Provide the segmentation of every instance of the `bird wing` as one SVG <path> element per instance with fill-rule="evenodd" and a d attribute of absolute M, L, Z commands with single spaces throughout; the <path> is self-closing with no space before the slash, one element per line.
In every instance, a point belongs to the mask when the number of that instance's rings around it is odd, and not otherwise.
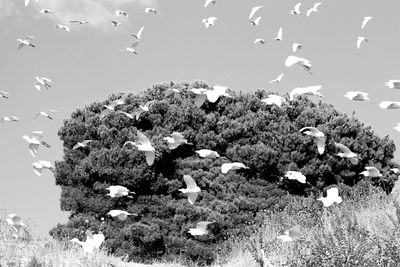
<path fill-rule="evenodd" d="M 197 185 L 195 181 L 192 177 L 193 176 L 188 175 L 184 175 L 183 178 L 186 185 L 188 189 L 192 189 L 196 187 L 197 187 Z"/>
<path fill-rule="evenodd" d="M 131 141 L 126 141 L 123 146 L 124 148 L 127 144 L 128 145 L 136 146 L 136 143 Z"/>
<path fill-rule="evenodd" d="M 142 132 L 138 131 L 137 132 L 137 142 L 141 143 L 143 145 L 151 145 L 150 141 Z"/>
<path fill-rule="evenodd" d="M 300 13 L 301 2 L 299 3 L 297 3 L 294 8 L 294 9 L 296 13 Z"/>
<path fill-rule="evenodd" d="M 28 146 L 31 154 L 33 157 L 37 157 L 36 156 L 38 152 L 39 144 L 30 143 Z"/>
<path fill-rule="evenodd" d="M 205 94 L 197 94 L 195 98 L 195 103 L 196 107 L 200 108 L 204 103 L 207 97 Z"/>
<path fill-rule="evenodd" d="M 315 9 L 311 8 L 307 10 L 306 16 L 310 16 L 310 15 L 314 10 Z"/>
<path fill-rule="evenodd" d="M 43 139 L 43 131 L 36 131 L 32 132 L 34 138 L 38 140 L 38 141 L 42 141 Z"/>
<path fill-rule="evenodd" d="M 21 42 L 18 46 L 17 49 L 20 50 L 25 46 L 25 44 Z"/>
<path fill-rule="evenodd" d="M 253 7 L 251 10 L 249 17 L 249 19 L 251 19 L 255 13 L 263 7 L 264 6 L 255 6 L 257 7 Z"/>
<path fill-rule="evenodd" d="M 288 230 L 288 236 L 294 240 L 296 240 L 300 238 L 302 234 L 301 235 L 300 229 L 300 225 L 297 225 Z"/>
<path fill-rule="evenodd" d="M 142 26 L 137 33 L 136 38 L 141 39 L 141 35 L 144 29 L 144 26 Z"/>
<path fill-rule="evenodd" d="M 25 6 L 29 6 L 28 5 L 30 1 L 31 0 L 25 0 Z"/>
<path fill-rule="evenodd" d="M 221 171 L 224 175 L 225 174 L 232 168 L 232 164 L 230 163 L 225 163 L 221 165 Z"/>
<path fill-rule="evenodd" d="M 340 143 L 336 143 L 336 141 L 334 144 L 336 148 L 340 149 L 343 153 L 347 154 L 351 153 L 351 150 L 346 146 Z"/>
<path fill-rule="evenodd" d="M 146 161 L 149 166 L 150 166 L 154 163 L 155 157 L 155 152 L 151 151 L 145 151 Z"/>
<path fill-rule="evenodd" d="M 214 1 L 212 0 L 206 0 L 205 3 L 204 7 L 206 7 L 212 2 Z"/>
<path fill-rule="evenodd" d="M 188 198 L 188 202 L 192 205 L 194 204 L 198 196 L 198 193 L 188 192 L 187 195 Z"/>
<path fill-rule="evenodd" d="M 324 153 L 325 147 L 325 137 L 321 136 L 317 137 L 314 138 L 316 139 L 314 139 L 318 149 L 319 154 L 322 155 Z"/>

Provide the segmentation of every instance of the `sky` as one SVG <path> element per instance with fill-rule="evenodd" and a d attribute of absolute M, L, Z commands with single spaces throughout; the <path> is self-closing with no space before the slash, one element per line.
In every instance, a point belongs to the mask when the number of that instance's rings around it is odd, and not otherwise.
<path fill-rule="evenodd" d="M 382 110 L 375 104 L 364 102 L 352 102 L 343 96 L 348 91 L 366 91 L 373 102 L 388 101 L 400 101 L 400 90 L 386 88 L 383 83 L 391 79 L 400 79 L 400 52 L 400 25 L 397 12 L 400 8 L 399 0 L 325 0 L 319 7 L 319 12 L 308 17 L 304 14 L 316 1 L 302 0 L 301 15 L 290 15 L 290 11 L 298 1 L 286 0 L 217 0 L 217 4 L 204 8 L 204 0 L 38 0 L 32 0 L 26 8 L 22 0 L 0 0 L 0 90 L 10 93 L 9 99 L 0 99 L 0 117 L 13 115 L 20 118 L 20 122 L 0 124 L 0 165 L 1 169 L 0 188 L 0 206 L 10 213 L 16 213 L 29 222 L 39 234 L 46 235 L 51 228 L 68 220 L 68 212 L 60 210 L 60 191 L 51 172 L 45 170 L 40 178 L 33 172 L 32 163 L 37 160 L 60 161 L 63 155 L 63 147 L 57 133 L 63 123 L 77 107 L 82 107 L 92 102 L 106 99 L 112 93 L 124 91 L 139 92 L 159 82 L 204 80 L 210 85 L 225 85 L 232 90 L 248 92 L 259 89 L 263 89 L 283 94 L 296 87 L 322 85 L 323 101 L 334 105 L 337 110 L 350 114 L 355 110 L 357 118 L 374 129 L 379 136 L 389 135 L 400 148 L 399 132 L 394 131 L 400 110 Z M 27 144 L 21 137 L 39 130 L 43 131 L 45 140 L 52 148 L 40 147 L 36 159 L 30 155 Z M 298 66 L 284 67 L 284 61 L 291 54 L 311 60 L 313 76 Z M 129 34 L 135 34 L 143 25 L 144 29 L 136 55 L 119 51 L 132 44 L 135 39 Z M 51 78 L 52 89 L 39 91 L 34 87 L 35 76 Z M 254 17 L 262 16 L 259 26 L 252 26 L 248 20 L 251 7 L 263 5 Z M 53 121 L 43 117 L 33 120 L 34 114 L 40 110 L 57 109 Z M 18 38 L 23 39 L 27 36 L 34 36 L 33 43 L 36 47 L 26 47 L 17 51 Z M 216 25 L 206 28 L 202 23 L 202 18 L 217 16 Z M 357 36 L 365 36 L 369 41 L 356 49 Z M 69 24 L 68 20 L 92 20 L 88 25 Z M 293 42 L 302 43 L 302 52 L 291 52 Z M 281 26 L 283 30 L 283 41 L 272 40 Z M 360 27 L 364 16 L 374 16 L 365 28 Z M 116 9 L 127 11 L 129 18 L 114 15 Z M 71 33 L 56 28 L 57 23 L 71 27 Z M 285 73 L 281 83 L 270 84 L 280 73 Z M 157 14 L 145 14 L 145 6 L 157 9 Z M 255 38 L 265 38 L 265 45 L 253 45 Z M 51 9 L 55 13 L 45 14 L 38 12 L 43 8 Z M 122 25 L 113 27 L 110 20 L 120 21 Z M 396 159 L 400 153 L 396 151 Z"/>

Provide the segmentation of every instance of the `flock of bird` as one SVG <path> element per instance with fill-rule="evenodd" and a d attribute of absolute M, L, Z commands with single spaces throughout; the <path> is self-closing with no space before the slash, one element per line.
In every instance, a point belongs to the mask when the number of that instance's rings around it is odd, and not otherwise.
<path fill-rule="evenodd" d="M 260 100 L 267 105 L 276 105 L 281 108 L 284 104 L 288 105 L 300 95 L 313 95 L 322 97 L 320 84 L 315 86 L 301 87 L 294 88 L 289 94 L 289 98 L 274 94 Z M 214 86 L 210 88 L 194 88 L 190 89 L 195 98 L 194 105 L 199 108 L 207 101 L 214 103 L 221 97 L 233 97 L 225 86 Z M 103 105 L 104 109 L 100 115 L 101 120 L 111 113 L 120 114 L 134 120 L 140 120 L 141 115 L 146 112 L 150 112 L 155 100 L 149 101 L 141 105 L 132 113 L 125 112 L 116 108 L 125 104 L 124 99 L 117 99 L 107 105 Z M 149 167 L 154 163 L 157 153 L 150 140 L 146 135 L 138 130 L 136 141 L 126 141 L 122 147 L 132 147 L 144 153 L 146 161 Z M 189 204 L 193 206 L 202 190 L 189 174 L 182 177 L 186 187 L 178 190 L 186 196 Z M 325 134 L 316 127 L 309 126 L 299 129 L 300 133 L 313 139 L 318 152 L 321 156 L 325 151 Z M 88 229 L 86 241 L 83 242 L 75 238 L 70 240 L 81 245 L 86 253 L 91 253 L 101 245 L 105 238 L 102 233 L 92 234 Z M 27 142 L 30 154 L 36 158 L 40 146 L 51 147 L 44 140 L 42 131 L 34 131 L 31 137 L 24 135 L 23 139 Z M 296 65 L 300 66 L 311 75 L 312 64 L 310 60 L 293 55 L 289 55 L 283 64 L 288 68 Z M 172 151 L 182 145 L 193 145 L 179 132 L 172 132 L 171 136 L 162 137 Z M 336 186 L 327 190 L 327 196 L 319 198 L 325 208 L 335 203 L 339 204 L 343 201 Z M 341 151 L 336 155 L 348 160 L 353 164 L 358 164 L 359 156 L 343 144 L 334 142 L 335 148 Z M 132 198 L 131 194 L 136 194 L 125 187 L 120 185 L 112 185 L 105 189 L 109 191 L 107 195 L 112 198 L 126 197 Z M 296 241 L 302 237 L 300 226 L 296 225 L 277 238 L 285 242 Z M 25 226 L 21 217 L 15 214 L 9 214 L 7 221 L 15 231 L 17 236 Z M 188 232 L 194 236 L 209 234 L 208 225 L 216 221 L 199 221 L 196 228 L 191 228 Z M 228 162 L 221 165 L 221 173 L 223 174 L 240 169 L 245 170 L 249 168 L 240 162 Z M 32 163 L 33 169 L 38 176 L 42 175 L 42 170 L 47 169 L 54 172 L 53 165 L 48 161 L 41 160 Z M 136 48 L 141 41 L 144 27 L 141 27 L 136 34 L 130 34 L 136 40 L 129 46 L 121 50 L 132 53 L 137 55 Z M 300 172 L 289 169 L 283 177 L 303 184 L 307 183 L 307 178 Z M 44 77 L 35 77 L 34 87 L 39 91 L 51 89 L 51 79 Z M 359 91 L 348 91 L 345 97 L 353 101 L 369 101 L 368 93 Z M 204 148 L 194 152 L 201 158 L 217 159 L 221 157 L 218 152 Z M 262 18 L 261 16 L 254 17 L 263 5 L 252 7 L 248 19 L 251 26 L 258 26 Z M 107 213 L 112 217 L 124 221 L 130 216 L 138 215 L 121 210 L 112 210 Z M 33 42 L 33 36 L 28 36 L 23 39 L 18 39 L 18 50 L 28 47 L 37 47 Z M 359 174 L 371 177 L 383 176 L 378 169 L 372 166 L 366 166 L 364 171 Z M 383 109 L 400 109 L 400 102 L 390 101 L 383 101 L 378 105 Z M 41 116 L 51 120 L 56 110 L 38 111 L 33 118 L 35 119 Z M 89 147 L 93 140 L 82 140 L 73 146 L 72 150 Z M 202 22 L 206 28 L 216 25 L 217 17 L 203 18 Z M 317 2 L 305 12 L 307 17 L 318 12 L 318 8 L 323 3 Z M 400 80 L 389 80 L 384 84 L 391 89 L 400 89 Z M 289 13 L 293 15 L 302 15 L 301 3 L 297 3 Z M 19 118 L 12 116 L 5 116 L 1 118 L 1 122 L 18 122 Z M 302 44 L 293 42 L 292 49 L 294 53 L 302 52 Z M 359 50 L 362 43 L 368 41 L 366 37 L 358 36 L 356 45 Z M 68 20 L 72 24 L 84 24 L 91 23 L 91 20 Z M 363 18 L 361 29 L 365 28 L 367 24 L 374 17 L 368 16 Z M 283 41 L 283 30 L 281 26 L 274 40 Z M 205 0 L 204 8 L 217 4 L 217 0 Z M 280 83 L 284 76 L 282 72 L 278 77 L 270 81 L 270 83 Z M 57 23 L 56 28 L 70 32 L 70 27 Z M 115 15 L 128 17 L 127 11 L 116 10 Z M 156 9 L 148 7 L 144 11 L 149 14 L 158 14 Z M 0 98 L 8 99 L 10 94 L 4 91 L 0 91 Z M 254 44 L 265 44 L 265 40 L 261 38 L 256 38 Z M 40 12 L 44 14 L 50 14 L 54 11 L 47 9 L 41 9 Z M 117 27 L 122 24 L 115 20 L 110 20 L 113 26 Z M 400 132 L 400 122 L 394 129 Z M 29 5 L 30 0 L 25 0 L 25 6 Z M 399 169 L 393 168 L 393 172 L 398 173 Z M 177 93 L 181 92 L 177 89 L 171 89 Z"/>

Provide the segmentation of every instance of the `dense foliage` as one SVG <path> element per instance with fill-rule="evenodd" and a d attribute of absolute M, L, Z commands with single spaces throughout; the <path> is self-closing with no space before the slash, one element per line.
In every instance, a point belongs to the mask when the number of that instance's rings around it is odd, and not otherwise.
<path fill-rule="evenodd" d="M 230 92 L 233 98 L 222 97 L 215 103 L 206 102 L 198 109 L 194 103 L 194 94 L 188 90 L 194 88 L 209 88 L 204 82 L 184 83 L 172 83 L 156 85 L 139 95 L 113 95 L 103 102 L 96 102 L 75 111 L 60 130 L 59 135 L 64 144 L 64 160 L 56 163 L 56 184 L 62 187 L 61 208 L 72 213 L 67 225 L 59 225 L 51 231 L 52 236 L 62 239 L 82 236 L 81 231 L 86 229 L 101 230 L 106 236 L 105 246 L 117 256 L 127 255 L 134 260 L 144 261 L 181 255 L 195 261 L 209 262 L 214 259 L 219 244 L 230 237 L 246 234 L 251 224 L 256 223 L 260 210 L 282 210 L 288 199 L 288 193 L 307 196 L 320 196 L 324 188 L 333 184 L 341 183 L 351 186 L 356 184 L 362 177 L 359 173 L 367 166 L 377 166 L 382 172 L 389 169 L 395 148 L 394 143 L 386 137 L 380 138 L 375 135 L 370 127 L 366 127 L 355 118 L 338 112 L 330 105 L 312 102 L 305 97 L 299 97 L 288 105 L 270 106 L 259 101 L 269 93 L 261 90 L 251 93 Z M 120 113 L 112 112 L 100 119 L 103 105 L 122 97 L 126 103 L 115 108 L 130 113 L 149 100 L 156 100 L 150 111 L 142 114 L 139 120 L 131 119 Z M 143 132 L 151 141 L 156 150 L 156 157 L 153 166 L 148 166 L 143 152 L 123 145 L 126 141 L 135 141 L 137 129 Z M 324 155 L 319 155 L 312 139 L 298 132 L 304 126 L 313 126 L 325 133 L 327 146 Z M 186 187 L 183 181 L 183 174 L 191 175 L 202 190 L 194 206 L 188 203 L 187 199 L 178 189 Z M 360 155 L 359 164 L 353 165 L 349 160 L 338 157 L 334 142 L 341 142 Z M 174 131 L 181 132 L 191 145 L 182 145 L 171 151 L 163 138 Z M 110 198 L 106 189 L 109 185 L 121 185 L 136 193 L 132 198 Z M 210 235 L 194 237 L 187 232 L 199 222 L 206 220 L 216 222 L 209 226 Z M 307 177 L 308 185 L 282 178 L 287 170 L 299 170 Z M 220 167 L 224 162 L 242 162 L 250 168 L 222 174 Z M 116 220 L 106 215 L 111 209 L 119 209 L 138 214 L 123 221 Z M 205 148 L 217 151 L 223 157 L 215 159 L 201 159 L 194 151 Z M 75 144 L 86 139 L 94 140 L 85 148 L 71 150 Z M 392 178 L 387 171 L 383 177 L 371 181 L 375 183 L 389 183 Z"/>

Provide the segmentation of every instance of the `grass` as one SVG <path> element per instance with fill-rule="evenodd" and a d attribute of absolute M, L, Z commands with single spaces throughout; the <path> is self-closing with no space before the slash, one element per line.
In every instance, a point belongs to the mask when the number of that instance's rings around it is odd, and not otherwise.
<path fill-rule="evenodd" d="M 400 227 L 397 209 L 392 197 L 375 188 L 369 186 L 361 190 L 353 190 L 343 196 L 343 203 L 325 209 L 321 203 L 313 198 L 307 198 L 293 197 L 292 201 L 283 211 L 260 214 L 263 218 L 263 224 L 255 227 L 250 237 L 243 240 L 230 240 L 225 249 L 221 249 L 220 257 L 213 266 L 229 267 L 284 266 L 389 266 L 397 266 L 400 261 Z M 12 235 L 12 231 L 4 221 L 6 215 L 4 211 L 0 215 L 0 266 L 128 266 L 179 267 L 184 265 L 178 262 L 166 263 L 155 263 L 151 265 L 146 265 L 128 262 L 122 258 L 113 257 L 103 250 L 98 251 L 95 255 L 85 256 L 79 246 L 68 242 L 64 243 L 58 241 L 29 234 L 17 239 Z M 298 223 L 301 227 L 303 235 L 299 241 L 285 243 L 275 238 Z M 28 234 L 33 231 L 28 228 Z"/>

